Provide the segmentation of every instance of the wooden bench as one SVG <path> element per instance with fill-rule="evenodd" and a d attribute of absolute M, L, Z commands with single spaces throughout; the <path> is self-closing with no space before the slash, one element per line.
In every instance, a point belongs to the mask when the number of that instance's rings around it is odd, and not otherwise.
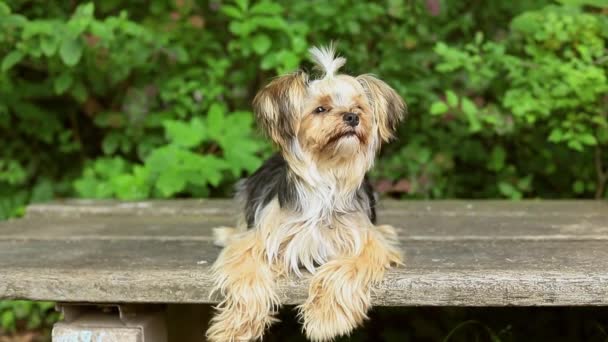
<path fill-rule="evenodd" d="M 79 200 L 29 206 L 25 218 L 0 223 L 0 299 L 21 299 L 55 301 L 64 312 L 65 320 L 55 326 L 53 334 L 56 341 L 105 340 L 102 336 L 119 336 L 120 341 L 168 341 L 189 341 L 202 341 L 210 302 L 209 291 L 212 281 L 208 272 L 220 249 L 212 245 L 211 227 L 233 224 L 235 206 L 229 200 L 186 200 L 131 202 Z M 408 267 L 392 270 L 374 292 L 374 304 L 381 306 L 587 306 L 608 305 L 608 203 L 595 201 L 383 201 L 379 213 L 380 222 L 398 227 Z M 280 296 L 286 305 L 303 302 L 307 292 L 307 280 L 288 279 L 280 283 Z"/>

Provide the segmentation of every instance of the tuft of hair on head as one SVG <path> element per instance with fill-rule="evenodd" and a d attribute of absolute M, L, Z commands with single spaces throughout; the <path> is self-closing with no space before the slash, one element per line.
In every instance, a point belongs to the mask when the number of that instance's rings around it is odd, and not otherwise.
<path fill-rule="evenodd" d="M 346 59 L 342 57 L 336 57 L 336 51 L 334 43 L 330 43 L 328 46 L 314 47 L 310 48 L 309 51 L 310 54 L 317 67 L 324 72 L 324 78 L 329 78 L 333 77 L 338 70 L 346 63 Z"/>

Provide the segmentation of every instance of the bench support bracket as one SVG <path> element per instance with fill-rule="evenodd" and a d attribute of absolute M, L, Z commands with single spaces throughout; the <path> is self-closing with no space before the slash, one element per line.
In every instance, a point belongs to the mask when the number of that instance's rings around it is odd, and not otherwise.
<path fill-rule="evenodd" d="M 101 305 L 87 304 L 59 304 L 57 308 L 64 314 L 64 321 L 58 323 L 53 327 L 52 336 L 52 342 L 108 342 L 112 341 L 131 342 L 167 342 L 166 313 L 162 306 Z"/>

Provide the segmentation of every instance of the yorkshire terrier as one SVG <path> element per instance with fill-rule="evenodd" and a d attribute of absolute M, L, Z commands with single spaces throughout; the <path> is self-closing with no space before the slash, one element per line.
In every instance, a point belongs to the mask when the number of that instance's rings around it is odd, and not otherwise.
<path fill-rule="evenodd" d="M 291 275 L 302 277 L 301 267 L 311 273 L 308 299 L 297 308 L 307 337 L 314 341 L 327 341 L 341 335 L 347 335 L 367 318 L 373 285 L 381 281 L 387 269 L 402 262 L 395 229 L 387 225 L 376 225 L 376 198 L 366 176 L 382 143 L 390 141 L 406 111 L 405 102 L 391 87 L 376 77 L 366 74 L 355 77 L 336 73 L 346 62 L 345 58 L 335 56 L 335 49 L 331 46 L 310 49 L 311 57 L 322 72 L 321 78 L 312 79 L 302 70 L 273 80 L 256 95 L 253 104 L 258 123 L 281 150 L 248 178 L 238 183 L 236 197 L 240 204 L 241 214 L 237 228 L 220 228 L 215 231 L 218 242 L 225 247 L 214 264 L 215 289 L 222 297 L 207 333 L 208 340 L 215 342 L 259 340 L 273 321 L 281 302 L 276 291 L 277 279 Z"/>

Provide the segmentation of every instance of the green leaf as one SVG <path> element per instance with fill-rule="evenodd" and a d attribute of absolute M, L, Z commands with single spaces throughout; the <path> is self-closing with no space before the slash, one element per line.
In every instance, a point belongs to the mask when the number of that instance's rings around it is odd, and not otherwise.
<path fill-rule="evenodd" d="M 84 175 L 82 178 L 77 179 L 73 182 L 73 186 L 78 196 L 84 198 L 96 198 L 96 189 L 98 182 L 96 179 L 85 170 Z"/>
<path fill-rule="evenodd" d="M 222 5 L 221 9 L 221 12 L 234 19 L 241 19 L 245 16 L 241 10 L 234 6 L 228 5 Z"/>
<path fill-rule="evenodd" d="M 249 31 L 246 28 L 244 24 L 238 21 L 231 21 L 228 27 L 230 32 L 238 36 L 244 36 L 248 35 Z"/>
<path fill-rule="evenodd" d="M 490 158 L 488 162 L 488 168 L 493 171 L 499 171 L 503 169 L 505 165 L 506 156 L 506 152 L 504 148 L 501 146 L 498 146 L 494 147 L 491 153 Z"/>
<path fill-rule="evenodd" d="M 72 86 L 71 90 L 71 94 L 78 102 L 83 103 L 87 100 L 88 94 L 87 90 L 82 81 L 78 81 Z"/>
<path fill-rule="evenodd" d="M 224 118 L 224 114 L 225 108 L 221 105 L 217 103 L 213 103 L 210 108 L 207 115 L 207 125 L 209 137 L 210 138 L 215 140 L 219 139 L 223 136 Z"/>
<path fill-rule="evenodd" d="M 297 68 L 300 62 L 300 57 L 294 53 L 290 51 L 283 51 L 283 52 L 279 58 L 281 62 L 282 63 L 281 68 L 277 68 L 277 71 L 282 74 L 285 73 L 292 71 L 296 68 Z"/>
<path fill-rule="evenodd" d="M 110 133 L 105 136 L 102 142 L 102 149 L 103 153 L 107 155 L 111 155 L 115 153 L 117 150 L 120 144 L 122 137 L 122 135 Z"/>
<path fill-rule="evenodd" d="M 499 182 L 498 187 L 501 194 L 506 197 L 513 199 L 521 199 L 522 195 L 520 191 L 513 186 L 512 184 L 505 182 Z"/>
<path fill-rule="evenodd" d="M 54 83 L 54 90 L 57 95 L 60 95 L 66 92 L 67 89 L 72 85 L 73 79 L 71 73 L 68 71 L 64 71 L 61 75 L 55 78 Z"/>
<path fill-rule="evenodd" d="M 462 110 L 466 117 L 469 124 L 469 130 L 472 132 L 477 132 L 481 130 L 481 125 L 477 117 L 478 109 L 472 101 L 465 97 L 462 97 Z"/>
<path fill-rule="evenodd" d="M 58 46 L 58 42 L 55 36 L 53 35 L 51 36 L 44 36 L 41 38 L 40 45 L 41 50 L 45 56 L 49 57 L 54 55 L 56 53 Z"/>
<path fill-rule="evenodd" d="M 92 17 L 94 13 L 95 6 L 93 2 L 89 2 L 87 3 L 81 4 L 77 7 L 74 15 L 77 16 Z"/>
<path fill-rule="evenodd" d="M 585 190 L 585 186 L 584 182 L 580 180 L 576 180 L 573 185 L 573 191 L 577 194 L 582 194 Z"/>
<path fill-rule="evenodd" d="M 570 140 L 567 142 L 567 146 L 572 149 L 577 151 L 581 152 L 585 149 L 579 140 Z"/>
<path fill-rule="evenodd" d="M 180 150 L 179 146 L 173 145 L 167 145 L 157 148 L 150 152 L 148 156 L 145 161 L 145 167 L 148 168 L 151 177 L 156 177 L 169 165 L 176 165 L 178 161 L 177 155 Z"/>
<path fill-rule="evenodd" d="M 521 191 L 528 191 L 530 190 L 533 177 L 532 175 L 528 175 L 528 176 L 522 178 L 517 181 L 517 188 Z"/>
<path fill-rule="evenodd" d="M 6 55 L 3 60 L 0 68 L 2 72 L 5 72 L 9 70 L 15 65 L 21 61 L 24 57 L 24 55 L 21 51 L 15 50 L 13 50 L 13 51 Z"/>
<path fill-rule="evenodd" d="M 249 5 L 249 0 L 235 0 L 235 2 L 242 11 L 246 11 L 248 9 Z"/>
<path fill-rule="evenodd" d="M 261 17 L 257 16 L 252 18 L 248 22 L 254 27 L 261 27 L 278 30 L 279 29 L 285 29 L 287 26 L 287 22 L 282 18 L 277 16 L 269 17 Z"/>
<path fill-rule="evenodd" d="M 263 55 L 262 60 L 260 66 L 263 70 L 269 70 L 277 65 L 277 55 L 275 54 L 268 54 L 264 56 Z"/>
<path fill-rule="evenodd" d="M 205 138 L 205 128 L 200 118 L 193 118 L 190 123 L 182 122 L 183 121 L 168 120 L 163 123 L 166 137 L 174 144 L 184 147 L 189 148 L 195 147 L 201 144 Z"/>
<path fill-rule="evenodd" d="M 59 53 L 62 60 L 67 66 L 75 66 L 80 60 L 82 56 L 83 50 L 83 45 L 81 39 L 79 37 L 72 39 L 66 39 L 62 42 Z"/>
<path fill-rule="evenodd" d="M 41 311 L 47 311 L 51 310 L 55 308 L 55 303 L 53 302 L 37 302 L 37 304 L 39 307 Z"/>
<path fill-rule="evenodd" d="M 177 169 L 171 168 L 166 170 L 160 174 L 155 184 L 156 187 L 160 192 L 163 197 L 169 197 L 183 190 L 186 185 L 186 181 L 182 174 Z"/>
<path fill-rule="evenodd" d="M 3 2 L 0 2 L 0 15 L 9 15 L 11 12 L 11 10 L 9 6 Z"/>
<path fill-rule="evenodd" d="M 25 168 L 16 160 L 4 160 L 0 159 L 0 183 L 5 182 L 12 185 L 22 185 L 27 179 L 28 175 Z"/>
<path fill-rule="evenodd" d="M 9 331 L 11 332 L 15 330 L 16 326 L 15 327 L 16 321 L 15 316 L 13 312 L 11 311 L 4 311 L 0 317 L 0 328 L 1 326 L 3 330 Z"/>
<path fill-rule="evenodd" d="M 206 182 L 214 186 L 218 186 L 222 179 L 222 171 L 228 167 L 227 163 L 223 160 L 216 157 L 212 155 L 207 155 L 203 156 L 199 156 L 194 164 L 197 170 L 201 170 L 203 176 L 205 181 Z M 190 181 L 200 181 L 196 178 Z"/>
<path fill-rule="evenodd" d="M 477 32 L 476 32 L 474 40 L 477 45 L 478 43 L 478 45 L 482 43 L 484 38 L 483 32 L 479 31 Z"/>
<path fill-rule="evenodd" d="M 275 2 L 266 1 L 262 1 L 262 2 L 256 4 L 251 7 L 250 11 L 251 13 L 256 14 L 265 14 L 274 15 L 279 14 L 283 11 L 283 7 L 279 4 Z"/>
<path fill-rule="evenodd" d="M 112 179 L 111 182 L 117 197 L 122 200 L 133 200 L 144 199 L 149 196 L 149 189 L 147 183 L 147 174 L 146 169 L 138 165 L 135 170 L 137 174 L 126 174 L 120 175 Z"/>
<path fill-rule="evenodd" d="M 450 107 L 457 107 L 458 105 L 458 97 L 453 91 L 449 90 L 447 91 L 446 92 L 446 96 L 447 102 Z"/>
<path fill-rule="evenodd" d="M 430 112 L 433 115 L 438 115 L 445 114 L 449 109 L 448 105 L 444 102 L 442 101 L 438 101 L 436 102 L 435 102 L 431 105 Z"/>
<path fill-rule="evenodd" d="M 563 132 L 561 129 L 557 128 L 552 130 L 548 138 L 548 141 L 558 143 L 556 142 L 561 142 L 563 139 Z"/>
<path fill-rule="evenodd" d="M 102 158 L 96 159 L 93 166 L 94 171 L 99 175 L 106 178 L 110 178 L 118 175 L 125 172 L 127 168 L 127 164 L 126 160 L 119 157 L 115 157 L 111 158 Z"/>
<path fill-rule="evenodd" d="M 252 45 L 253 49 L 258 55 L 262 55 L 266 53 L 270 48 L 272 43 L 270 38 L 266 35 L 264 34 L 258 34 L 253 37 L 252 41 Z"/>
<path fill-rule="evenodd" d="M 54 191 L 53 183 L 49 180 L 44 179 L 39 181 L 38 181 L 32 190 L 30 200 L 33 203 L 41 202 L 45 202 L 53 199 Z"/>
<path fill-rule="evenodd" d="M 596 139 L 592 134 L 588 133 L 586 133 L 579 135 L 578 138 L 583 144 L 593 146 L 597 145 L 597 141 Z"/>

